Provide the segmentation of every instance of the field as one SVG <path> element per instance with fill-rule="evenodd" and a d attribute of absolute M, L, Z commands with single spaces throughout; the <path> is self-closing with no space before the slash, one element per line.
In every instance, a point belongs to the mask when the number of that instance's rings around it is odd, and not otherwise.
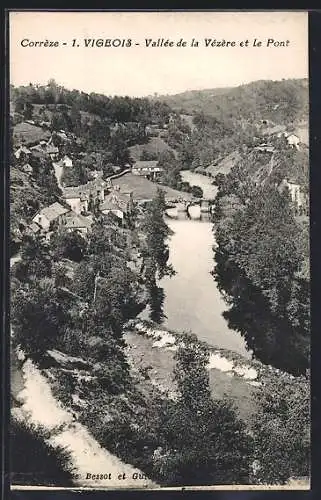
<path fill-rule="evenodd" d="M 167 199 L 176 200 L 180 199 L 184 196 L 184 199 L 192 199 L 192 195 L 188 193 L 183 193 L 174 189 L 154 183 L 150 181 L 144 177 L 136 175 L 129 173 L 127 173 L 122 176 L 118 178 L 113 180 L 113 185 L 119 185 L 121 192 L 133 192 L 133 196 L 135 200 L 140 201 L 147 201 L 153 199 L 157 192 L 157 189 L 160 188 L 164 191 Z"/>
<path fill-rule="evenodd" d="M 214 178 L 216 174 L 221 173 L 225 175 L 229 173 L 232 167 L 239 161 L 240 157 L 239 153 L 237 151 L 233 151 L 228 155 L 224 158 L 221 158 L 217 161 L 211 165 L 206 168 L 200 168 L 195 170 L 206 174 Z"/>
<path fill-rule="evenodd" d="M 163 152 L 169 150 L 173 151 L 176 156 L 176 153 L 164 140 L 158 137 L 152 137 L 147 144 L 137 145 L 131 146 L 129 149 L 131 156 L 135 161 L 140 160 L 140 156 L 144 150 L 150 153 L 154 153 L 158 155 Z"/>
<path fill-rule="evenodd" d="M 306 122 L 307 123 L 301 122 L 297 127 L 294 132 L 299 138 L 302 143 L 308 146 L 309 144 L 309 138 L 308 123 Z"/>
<path fill-rule="evenodd" d="M 37 144 L 36 143 L 42 140 L 47 140 L 50 136 L 50 131 L 44 130 L 40 127 L 30 124 L 26 122 L 22 122 L 14 126 L 13 133 L 14 139 L 17 143 L 22 142 L 27 145 Z"/>

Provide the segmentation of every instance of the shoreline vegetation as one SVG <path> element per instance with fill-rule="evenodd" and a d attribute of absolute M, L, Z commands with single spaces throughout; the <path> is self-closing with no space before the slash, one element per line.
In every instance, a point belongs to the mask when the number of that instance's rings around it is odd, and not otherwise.
<path fill-rule="evenodd" d="M 63 485 L 84 486 L 98 486 L 104 488 L 119 486 L 115 480 L 119 472 L 126 472 L 127 484 L 120 487 L 142 488 L 158 488 L 173 485 L 162 481 L 155 471 L 148 475 L 153 469 L 147 461 L 131 457 L 131 466 L 126 465 L 129 449 L 122 450 L 115 448 L 109 453 L 112 443 L 107 444 L 101 433 L 101 417 L 97 423 L 93 415 L 88 414 L 89 407 L 103 401 L 100 394 L 91 391 L 84 394 L 84 384 L 92 379 L 92 364 L 81 357 L 67 355 L 57 350 L 47 351 L 47 367 L 38 368 L 17 349 L 24 382 L 23 389 L 18 392 L 13 415 L 15 426 L 13 430 L 14 438 L 18 439 L 19 433 L 15 427 L 20 425 L 25 432 L 41 437 L 51 453 L 62 466 L 60 477 Z M 298 402 L 297 397 L 308 394 L 308 380 L 304 377 L 296 377 L 255 360 L 250 360 L 232 351 L 211 346 L 197 339 L 196 335 L 169 330 L 154 322 L 137 318 L 128 322 L 124 328 L 124 335 L 131 374 L 145 400 L 144 405 L 166 400 L 177 402 L 180 396 L 174 374 L 177 361 L 173 361 L 173 357 L 178 350 L 183 351 L 191 347 L 192 352 L 204 353 L 206 360 L 205 368 L 210 380 L 211 397 L 221 404 L 224 399 L 230 408 L 241 416 L 242 421 L 246 421 L 246 435 L 253 437 L 257 412 L 262 412 L 259 391 L 263 391 L 277 401 L 279 394 L 291 387 L 293 403 L 304 408 L 304 401 Z M 138 425 L 140 440 L 145 436 L 141 435 L 140 420 L 132 405 L 141 405 L 143 401 L 135 400 L 136 395 L 128 393 L 120 407 L 117 398 L 109 400 L 107 415 L 104 416 L 105 425 L 110 424 L 116 442 L 120 421 L 127 416 L 122 404 L 131 407 L 129 427 Z M 262 487 L 277 488 L 309 489 L 309 478 L 302 473 L 288 477 L 285 481 L 263 481 Z M 103 462 L 107 468 L 113 471 L 112 478 L 87 480 L 85 472 L 96 463 L 100 469 Z M 282 439 L 288 439 L 296 431 L 283 422 Z M 226 385 L 224 378 L 233 380 L 237 390 L 225 394 Z M 253 476 L 249 482 L 240 482 L 242 489 L 247 483 L 250 490 L 260 486 Z M 271 453 L 270 445 L 275 446 L 277 437 L 272 435 L 267 439 L 268 449 L 264 452 Z M 66 393 L 66 380 L 73 381 L 71 393 Z M 141 338 L 150 342 L 141 349 L 139 343 Z M 288 463 L 290 457 L 286 455 L 281 459 L 282 464 Z M 303 445 L 303 434 L 297 437 Z M 86 462 L 81 458 L 86 449 Z M 210 484 L 225 485 L 212 480 Z M 280 416 L 276 410 L 276 424 Z M 269 427 L 273 421 L 269 413 Z M 194 382 L 188 389 L 189 393 L 193 388 Z M 110 408 L 110 404 L 114 405 L 114 412 Z M 138 468 L 139 463 L 142 467 L 143 473 Z M 154 355 L 157 363 L 152 364 Z M 116 417 L 117 424 L 111 425 Z M 52 484 L 48 478 L 46 484 Z"/>

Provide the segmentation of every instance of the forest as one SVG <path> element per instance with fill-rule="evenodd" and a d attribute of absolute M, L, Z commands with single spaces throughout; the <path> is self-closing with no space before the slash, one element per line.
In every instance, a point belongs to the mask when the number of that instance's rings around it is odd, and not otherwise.
<path fill-rule="evenodd" d="M 305 374 L 310 365 L 310 286 L 309 263 L 309 220 L 307 216 L 298 214 L 288 192 L 276 189 L 283 177 L 296 176 L 303 190 L 308 190 L 308 151 L 298 152 L 285 145 L 276 154 L 274 170 L 270 176 L 264 176 L 264 182 L 254 182 L 254 174 L 258 169 L 258 154 L 246 155 L 226 176 L 218 175 L 216 181 L 218 188 L 214 217 L 215 237 L 218 245 L 215 251 L 215 267 L 214 276 L 225 298 L 229 308 L 225 315 L 231 328 L 235 329 L 243 335 L 250 350 L 262 361 L 295 374 Z"/>

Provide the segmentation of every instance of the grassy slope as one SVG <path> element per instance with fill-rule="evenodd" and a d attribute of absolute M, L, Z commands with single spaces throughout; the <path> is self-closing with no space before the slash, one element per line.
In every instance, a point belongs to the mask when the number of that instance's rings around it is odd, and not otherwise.
<path fill-rule="evenodd" d="M 148 143 L 140 145 L 136 145 L 129 147 L 129 149 L 131 156 L 135 161 L 140 160 L 140 156 L 144 150 L 150 153 L 160 154 L 165 151 L 172 150 L 176 155 L 176 153 L 162 138 L 158 137 L 151 137 Z"/>
<path fill-rule="evenodd" d="M 27 145 L 36 143 L 42 140 L 48 140 L 50 136 L 50 132 L 39 127 L 25 122 L 22 122 L 14 126 L 13 131 L 13 135 L 14 139 L 18 144 L 21 140 Z"/>
<path fill-rule="evenodd" d="M 231 90 L 230 86 L 225 88 L 219 88 L 200 90 L 194 90 L 186 91 L 182 93 L 171 95 L 159 96 L 158 99 L 163 101 L 171 107 L 176 110 L 184 109 L 188 114 L 195 111 L 199 111 L 205 108 L 207 104 L 211 99 L 213 97 L 219 96 L 227 93 Z"/>
<path fill-rule="evenodd" d="M 119 186 L 121 191 L 126 192 L 133 192 L 134 199 L 138 201 L 147 200 L 152 199 L 156 194 L 159 187 L 164 190 L 167 198 L 178 199 L 182 197 L 191 199 L 193 197 L 188 193 L 183 193 L 181 192 L 166 186 L 161 186 L 157 184 L 150 181 L 144 177 L 128 173 L 118 178 L 113 180 L 113 184 Z"/>

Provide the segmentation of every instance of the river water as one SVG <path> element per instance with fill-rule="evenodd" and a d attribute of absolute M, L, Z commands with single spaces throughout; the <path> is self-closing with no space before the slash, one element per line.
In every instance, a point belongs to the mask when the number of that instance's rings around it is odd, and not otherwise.
<path fill-rule="evenodd" d="M 212 248 L 215 242 L 212 230 L 213 225 L 206 214 L 200 219 L 200 212 L 199 207 L 192 207 L 190 211 L 190 219 L 183 213 L 178 215 L 177 219 L 166 219 L 167 224 L 175 232 L 169 241 L 170 253 L 170 261 L 177 273 L 174 277 L 163 279 L 160 284 L 164 289 L 165 293 L 164 312 L 166 316 L 164 325 L 171 329 L 185 331 L 192 331 L 202 340 L 213 346 L 224 348 L 237 352 L 249 358 L 250 354 L 246 350 L 245 344 L 240 334 L 230 329 L 221 314 L 227 309 L 215 282 L 210 273 L 214 265 Z M 214 198 L 216 194 L 216 187 L 211 184 L 212 179 L 189 171 L 182 171 L 181 175 L 183 180 L 202 188 L 205 198 Z"/>

